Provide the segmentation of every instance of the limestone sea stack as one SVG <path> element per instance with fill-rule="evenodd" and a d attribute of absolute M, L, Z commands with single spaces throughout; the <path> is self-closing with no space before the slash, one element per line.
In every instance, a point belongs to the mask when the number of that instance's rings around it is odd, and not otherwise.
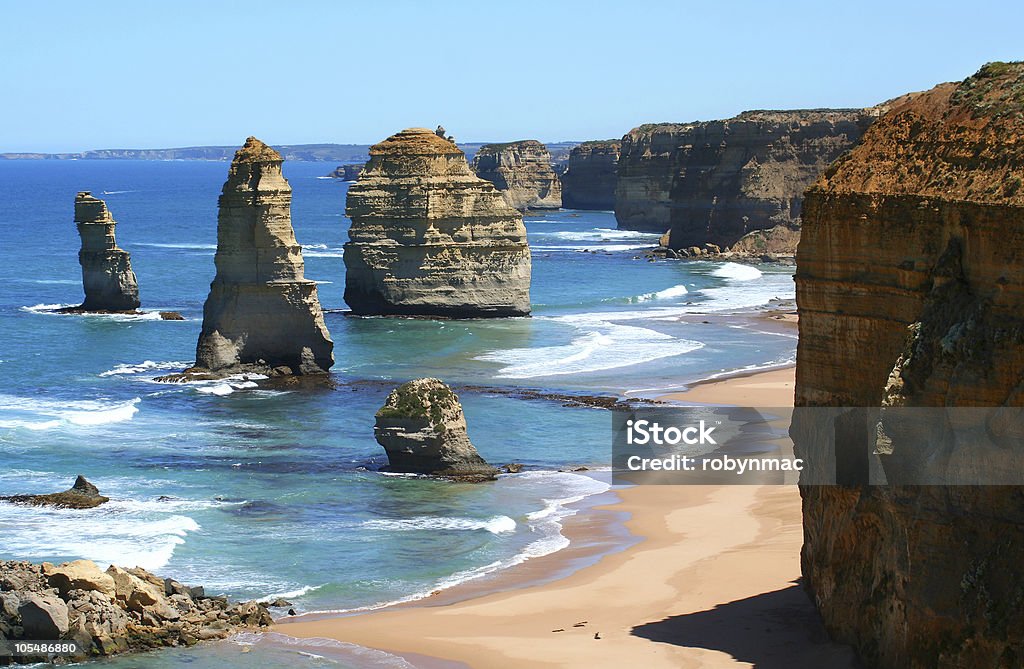
<path fill-rule="evenodd" d="M 484 144 L 477 152 L 473 161 L 473 169 L 476 175 L 492 183 L 503 192 L 511 205 L 521 211 L 543 209 L 557 209 L 562 206 L 561 183 L 551 164 L 551 157 L 545 145 L 535 140 L 521 140 L 515 142 L 496 144 Z"/>
<path fill-rule="evenodd" d="M 832 110 L 747 111 L 731 119 L 681 124 L 648 124 L 634 129 L 623 137 L 619 162 L 615 207 L 618 228 L 661 233 L 669 232 L 669 247 L 675 249 L 712 243 L 726 249 L 750 231 L 797 223 L 800 217 L 803 193 L 832 161 L 851 148 L 879 113 L 877 109 L 838 109 Z"/>
<path fill-rule="evenodd" d="M 791 431 L 798 454 L 812 463 L 830 443 L 815 426 L 826 407 L 863 407 L 886 417 L 899 408 L 945 407 L 913 432 L 898 433 L 854 410 L 834 446 L 836 475 L 846 472 L 846 485 L 803 485 L 803 575 L 831 635 L 857 649 L 868 667 L 905 668 L 1021 666 L 1024 651 L 1024 581 L 1019 577 L 1024 554 L 1024 501 L 1020 462 L 1024 452 L 1019 407 L 1024 406 L 1024 81 L 1023 63 L 992 63 L 968 79 L 902 98 L 865 133 L 861 145 L 830 167 L 806 195 L 796 274 L 799 327 L 795 420 Z M 1017 466 L 987 472 L 995 480 L 1015 480 L 1017 485 L 913 485 L 920 481 L 943 481 L 989 463 L 1016 460 Z M 975 420 L 983 418 L 973 433 L 998 442 L 998 448 L 983 450 L 983 440 L 949 441 L 958 421 Z M 865 485 L 868 474 L 888 481 L 888 485 Z M 1017 413 L 1016 425 L 999 419 Z M 878 460 L 880 471 L 866 467 Z"/>
<path fill-rule="evenodd" d="M 75 310 L 97 312 L 118 312 L 135 311 L 140 305 L 139 292 L 136 276 L 132 269 L 129 253 L 117 246 L 114 230 L 116 223 L 103 200 L 93 197 L 89 191 L 77 193 L 75 201 L 75 221 L 81 240 L 79 259 L 82 269 L 85 302 Z"/>
<path fill-rule="evenodd" d="M 196 367 L 208 371 L 252 370 L 282 374 L 324 374 L 333 364 L 333 345 L 325 324 L 315 282 L 305 278 L 302 251 L 295 238 L 290 217 L 291 187 L 282 174 L 282 158 L 275 150 L 253 136 L 235 154 L 219 200 L 218 243 L 215 257 L 216 275 L 204 308 L 203 325 L 196 352 Z"/>
<path fill-rule="evenodd" d="M 345 300 L 356 315 L 412 315 L 462 318 L 520 316 L 530 313 L 531 258 L 521 214 L 510 206 L 492 184 L 472 174 L 462 151 L 451 142 L 424 128 L 411 128 L 392 136 L 370 148 L 370 159 L 356 183 L 348 191 L 346 212 L 352 221 L 344 251 L 346 270 Z"/>
<path fill-rule="evenodd" d="M 586 141 L 572 149 L 568 160 L 566 172 L 561 176 L 562 192 L 562 204 L 565 208 L 609 211 L 614 209 L 617 180 L 617 168 L 621 147 L 621 140 Z"/>
<path fill-rule="evenodd" d="M 375 438 L 386 451 L 389 459 L 388 471 L 410 473 L 427 474 L 462 480 L 489 480 L 497 476 L 498 470 L 488 465 L 478 453 L 468 437 L 466 419 L 457 395 L 439 379 L 423 378 L 407 382 L 390 393 L 383 407 L 376 413 Z"/>

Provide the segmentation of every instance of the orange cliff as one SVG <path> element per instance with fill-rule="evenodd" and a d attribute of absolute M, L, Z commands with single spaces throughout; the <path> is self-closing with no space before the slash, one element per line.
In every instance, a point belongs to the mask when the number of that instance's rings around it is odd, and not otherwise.
<path fill-rule="evenodd" d="M 1024 79 L 1024 63 L 992 63 L 964 82 L 943 84 L 927 92 L 905 96 L 867 130 L 860 145 L 831 166 L 805 196 L 796 278 L 800 328 L 796 393 L 797 407 L 1019 407 L 1024 405 Z M 1021 666 L 1024 656 L 1024 585 L 1018 568 L 1024 555 L 1024 492 L 1017 486 L 901 485 L 949 456 L 936 450 L 953 428 L 946 424 L 928 426 L 935 451 L 907 460 L 907 438 L 895 437 L 882 444 L 880 422 L 855 424 L 854 455 L 875 459 L 890 485 L 802 486 L 805 542 L 801 561 L 806 582 L 833 638 L 853 645 L 870 667 Z M 792 431 L 797 450 L 812 460 L 822 447 L 820 413 L 797 410 Z M 1019 421 L 1012 423 L 1003 456 L 1015 462 L 1024 450 Z M 983 455 L 960 444 L 962 458 L 978 460 Z M 989 421 L 989 433 L 1008 428 Z"/>

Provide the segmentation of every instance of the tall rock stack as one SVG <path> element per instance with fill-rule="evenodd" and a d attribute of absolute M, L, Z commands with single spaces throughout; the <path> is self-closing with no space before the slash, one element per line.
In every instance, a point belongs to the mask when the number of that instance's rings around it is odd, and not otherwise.
<path fill-rule="evenodd" d="M 511 205 L 521 211 L 541 209 L 559 209 L 562 205 L 561 183 L 551 164 L 551 157 L 545 145 L 535 140 L 521 140 L 514 142 L 499 144 L 486 144 L 480 147 L 473 160 L 473 169 L 477 176 L 492 183 L 503 192 Z"/>
<path fill-rule="evenodd" d="M 129 253 L 119 248 L 116 243 L 114 230 L 116 223 L 103 200 L 94 197 L 87 191 L 77 193 L 75 204 L 75 220 L 81 240 L 79 258 L 82 270 L 85 301 L 77 310 L 83 311 L 112 312 L 135 311 L 140 305 L 139 294 L 136 276 L 132 270 Z"/>
<path fill-rule="evenodd" d="M 669 245 L 675 249 L 712 243 L 725 248 L 752 231 L 799 223 L 803 193 L 832 161 L 851 148 L 879 113 L 877 109 L 834 110 L 750 111 L 730 119 L 684 124 L 647 124 L 631 130 L 623 139 L 619 162 L 615 209 L 619 228 L 662 233 L 669 231 Z"/>
<path fill-rule="evenodd" d="M 346 272 L 345 300 L 356 315 L 416 315 L 466 318 L 528 315 L 530 308 L 531 259 L 522 217 L 489 182 L 472 175 L 463 153 L 451 142 L 424 128 L 411 128 L 392 136 L 370 148 L 370 159 L 356 183 L 348 191 L 346 212 L 352 221 L 344 253 Z"/>
<path fill-rule="evenodd" d="M 621 140 L 586 141 L 573 148 L 570 154 L 566 172 L 561 176 L 562 190 L 562 203 L 565 208 L 591 210 L 613 210 L 615 206 L 615 198 L 617 182 L 617 168 L 621 147 Z"/>
<path fill-rule="evenodd" d="M 301 248 L 296 241 L 290 219 L 291 188 L 282 174 L 282 157 L 273 149 L 254 137 L 249 137 L 242 148 L 236 152 L 219 200 L 218 243 L 215 261 L 217 272 L 204 308 L 203 328 L 197 346 L 196 367 L 207 370 L 260 369 L 280 374 L 324 374 L 333 364 L 333 345 L 325 324 L 315 282 L 304 278 L 304 266 Z"/>
<path fill-rule="evenodd" d="M 903 406 L 936 418 L 910 432 L 878 431 L 888 423 L 849 422 L 835 439 L 836 473 L 876 459 L 889 485 L 802 485 L 804 541 L 803 574 L 832 636 L 857 648 L 868 666 L 902 668 L 1021 666 L 1024 652 L 1024 581 L 1019 577 L 1024 554 L 1024 490 L 1018 485 L 908 485 L 919 479 L 932 482 L 1009 460 L 1017 464 L 981 474 L 1020 484 L 1024 448 L 1019 411 L 1008 407 L 1024 407 L 1024 119 L 1024 63 L 993 63 L 966 80 L 902 98 L 866 132 L 860 146 L 829 168 L 806 196 L 796 275 L 800 330 L 797 363 L 797 412 L 791 432 L 799 454 L 813 463 L 829 445 L 820 428 L 821 407 L 884 408 L 883 417 Z M 984 440 L 948 441 L 959 420 L 985 418 L 975 433 L 997 444 L 993 451 Z"/>

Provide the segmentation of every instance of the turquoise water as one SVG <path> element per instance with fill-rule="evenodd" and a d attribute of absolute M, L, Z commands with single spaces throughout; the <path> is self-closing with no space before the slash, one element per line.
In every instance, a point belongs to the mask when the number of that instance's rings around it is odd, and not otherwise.
<path fill-rule="evenodd" d="M 796 340 L 740 321 L 702 319 L 700 314 L 750 311 L 793 294 L 791 274 L 784 269 L 715 262 L 650 262 L 635 258 L 657 242 L 653 235 L 616 230 L 612 213 L 560 211 L 526 219 L 534 258 L 532 318 L 491 321 L 447 321 L 351 318 L 343 314 L 344 267 L 340 256 L 348 222 L 343 215 L 346 184 L 317 177 L 330 170 L 324 164 L 285 164 L 293 189 L 293 224 L 304 249 L 307 277 L 320 281 L 320 297 L 335 346 L 337 388 L 270 392 L 236 381 L 170 386 L 151 379 L 191 363 L 213 267 L 217 196 L 227 172 L 224 162 L 0 162 L 0 182 L 7 197 L 2 216 L 7 240 L 0 250 L 0 463 L 0 494 L 59 490 L 83 473 L 115 501 L 89 512 L 0 507 L 0 558 L 60 561 L 79 558 L 141 566 L 237 598 L 287 596 L 299 611 L 351 611 L 415 597 L 562 548 L 561 521 L 581 498 L 608 488 L 596 479 L 557 471 L 579 465 L 605 467 L 610 457 L 609 416 L 603 410 L 565 407 L 554 401 L 518 399 L 498 391 L 518 387 L 564 392 L 649 394 L 728 370 L 776 364 L 792 359 Z M 473 441 L 487 461 L 526 463 L 527 473 L 480 486 L 378 474 L 385 459 L 372 434 L 373 415 L 391 386 L 424 375 L 438 376 L 460 388 Z M 181 311 L 184 322 L 122 316 L 64 316 L 42 313 L 49 306 L 76 304 L 82 299 L 72 203 L 78 189 L 105 198 L 118 223 L 118 244 L 131 252 L 144 309 Z M 145 666 L 284 666 L 296 651 L 286 646 L 221 646 L 146 655 Z M 116 660 L 116 666 L 140 666 L 137 660 Z M 341 663 L 373 664 L 366 657 Z"/>

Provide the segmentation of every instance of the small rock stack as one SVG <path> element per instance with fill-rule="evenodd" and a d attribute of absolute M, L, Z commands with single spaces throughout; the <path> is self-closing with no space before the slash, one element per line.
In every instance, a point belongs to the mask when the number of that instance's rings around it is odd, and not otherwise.
<path fill-rule="evenodd" d="M 234 157 L 219 200 L 218 243 L 215 261 L 217 272 L 204 308 L 203 328 L 197 346 L 196 367 L 208 371 L 226 370 L 259 371 L 276 375 L 325 373 L 333 364 L 333 343 L 326 328 L 315 282 L 305 278 L 301 247 L 296 241 L 290 218 L 291 188 L 282 173 L 282 157 L 273 149 L 254 137 L 249 137 Z"/>
<path fill-rule="evenodd" d="M 376 413 L 375 438 L 386 451 L 389 459 L 388 471 L 434 475 L 464 481 L 480 481 L 494 479 L 499 471 L 487 463 L 478 453 L 468 437 L 466 420 L 457 395 L 444 382 L 434 378 L 423 378 L 407 382 L 390 393 L 383 407 Z"/>
<path fill-rule="evenodd" d="M 521 214 L 510 206 L 492 184 L 473 175 L 459 147 L 429 129 L 409 128 L 371 147 L 370 159 L 356 183 L 348 189 L 346 213 L 352 221 L 344 253 L 346 269 L 345 300 L 356 315 L 413 315 L 463 318 L 517 316 L 529 314 L 531 259 Z"/>
<path fill-rule="evenodd" d="M 103 200 L 93 197 L 89 191 L 82 191 L 76 195 L 74 219 L 81 239 L 79 258 L 82 270 L 85 301 L 76 311 L 107 312 L 118 312 L 135 311 L 140 305 L 137 280 L 131 266 L 129 253 L 117 247 L 114 230 L 116 223 Z"/>

